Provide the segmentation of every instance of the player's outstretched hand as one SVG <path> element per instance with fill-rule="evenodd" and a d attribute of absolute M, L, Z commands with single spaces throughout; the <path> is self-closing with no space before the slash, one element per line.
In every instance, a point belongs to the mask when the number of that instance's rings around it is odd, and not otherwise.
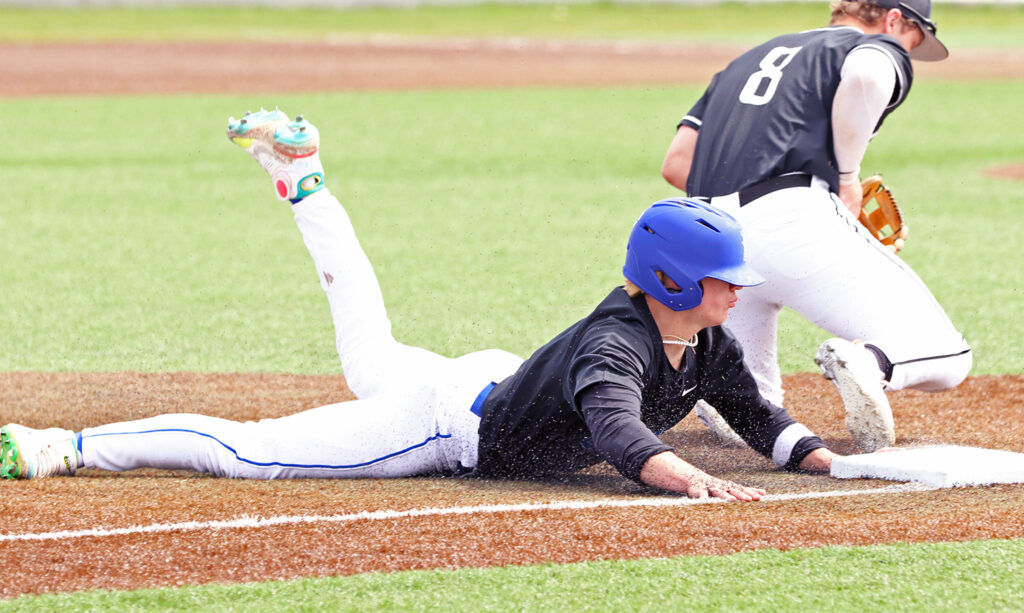
<path fill-rule="evenodd" d="M 644 465 L 639 478 L 648 485 L 684 494 L 692 498 L 706 498 L 711 497 L 731 501 L 757 501 L 766 494 L 765 490 L 746 486 L 712 476 L 686 462 L 670 451 L 665 451 L 651 457 Z"/>
<path fill-rule="evenodd" d="M 757 501 L 767 494 L 765 490 L 746 486 L 730 481 L 713 477 L 699 470 L 690 478 L 690 486 L 686 492 L 687 496 L 694 498 L 704 498 L 709 497 L 718 498 L 729 501 Z"/>

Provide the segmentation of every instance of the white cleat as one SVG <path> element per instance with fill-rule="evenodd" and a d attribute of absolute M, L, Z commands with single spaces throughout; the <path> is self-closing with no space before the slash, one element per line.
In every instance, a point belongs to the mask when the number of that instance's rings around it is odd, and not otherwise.
<path fill-rule="evenodd" d="M 31 479 L 61 475 L 73 476 L 80 463 L 74 431 L 51 427 L 44 430 L 30 428 L 16 424 L 10 424 L 0 429 L 0 477 L 10 479 Z"/>
<path fill-rule="evenodd" d="M 699 400 L 694 407 L 698 417 L 716 436 L 723 445 L 730 447 L 745 447 L 746 443 L 731 427 L 721 415 L 709 404 L 703 400 Z"/>
<path fill-rule="evenodd" d="M 845 424 L 857 444 L 868 453 L 895 444 L 895 432 L 892 411 L 884 391 L 882 375 L 874 355 L 860 343 L 834 338 L 826 341 L 819 347 L 815 360 L 826 378 L 831 380 L 837 388 L 844 403 L 846 412 Z"/>

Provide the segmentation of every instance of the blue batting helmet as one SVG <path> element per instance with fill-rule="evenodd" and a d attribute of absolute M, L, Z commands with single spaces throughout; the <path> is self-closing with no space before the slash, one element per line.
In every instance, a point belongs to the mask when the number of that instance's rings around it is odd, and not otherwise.
<path fill-rule="evenodd" d="M 687 310 L 699 306 L 703 297 L 703 290 L 699 282 L 709 276 L 737 286 L 752 286 L 764 282 L 764 278 L 745 263 L 740 226 L 734 218 L 723 211 L 697 200 L 678 198 L 656 201 L 641 215 L 630 235 L 623 273 L 626 278 L 650 296 L 675 311 Z M 680 287 L 679 291 L 667 289 L 658 278 L 657 272 L 662 272 Z"/>

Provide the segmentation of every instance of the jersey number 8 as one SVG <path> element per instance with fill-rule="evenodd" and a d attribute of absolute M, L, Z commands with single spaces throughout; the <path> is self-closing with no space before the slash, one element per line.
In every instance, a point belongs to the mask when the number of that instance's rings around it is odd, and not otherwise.
<path fill-rule="evenodd" d="M 782 75 L 782 69 L 789 64 L 802 47 L 775 47 L 769 51 L 759 63 L 759 70 L 750 75 L 739 95 L 739 101 L 744 104 L 755 105 L 763 105 L 769 102 L 775 94 L 779 80 Z"/>

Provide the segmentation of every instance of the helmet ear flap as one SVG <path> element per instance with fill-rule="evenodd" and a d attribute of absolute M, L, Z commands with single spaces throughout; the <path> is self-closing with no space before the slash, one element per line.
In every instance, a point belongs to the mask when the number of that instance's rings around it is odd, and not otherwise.
<path fill-rule="evenodd" d="M 700 280 L 691 279 L 687 274 L 680 270 L 670 271 L 662 270 L 664 276 L 676 284 L 679 289 L 669 289 L 665 284 L 665 280 L 657 279 L 664 289 L 665 294 L 669 297 L 669 306 L 675 310 L 688 310 L 696 307 L 703 301 L 703 286 Z"/>

